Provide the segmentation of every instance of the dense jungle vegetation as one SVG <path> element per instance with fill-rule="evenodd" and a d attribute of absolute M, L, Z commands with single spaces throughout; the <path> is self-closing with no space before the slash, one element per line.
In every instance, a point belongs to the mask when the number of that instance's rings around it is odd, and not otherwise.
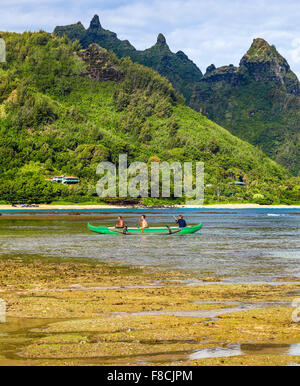
<path fill-rule="evenodd" d="M 118 59 L 116 55 L 95 45 L 83 51 L 79 43 L 41 31 L 37 33 L 3 33 L 7 48 L 7 63 L 0 63 L 0 199 L 2 203 L 70 201 L 75 202 L 99 202 L 96 192 L 96 167 L 100 161 L 117 162 L 119 154 L 127 153 L 129 162 L 140 161 L 148 163 L 158 161 L 201 161 L 205 163 L 206 202 L 227 201 L 267 203 L 299 203 L 300 182 L 282 167 L 264 155 L 262 151 L 236 137 L 201 114 L 186 106 L 183 99 L 173 88 L 169 81 L 151 69 L 133 62 L 128 58 Z M 66 186 L 45 181 L 51 176 L 62 174 L 76 175 L 82 180 L 79 185 Z M 146 204 L 153 205 L 162 201 L 149 198 L 142 201 Z M 234 181 L 244 181 L 245 188 L 227 184 Z M 181 200 L 168 200 L 174 203 Z"/>

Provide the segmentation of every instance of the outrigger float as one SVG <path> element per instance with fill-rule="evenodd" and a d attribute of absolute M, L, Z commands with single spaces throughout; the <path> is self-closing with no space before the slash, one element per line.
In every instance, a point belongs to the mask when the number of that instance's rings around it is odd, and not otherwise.
<path fill-rule="evenodd" d="M 184 228 L 172 227 L 168 226 L 162 227 L 153 227 L 145 228 L 143 232 L 142 232 L 141 228 L 131 228 L 127 227 L 121 228 L 110 227 L 100 226 L 98 227 L 88 224 L 89 229 L 92 231 L 100 234 L 127 235 L 149 234 L 170 235 L 174 234 L 181 235 L 192 234 L 198 231 L 202 228 L 202 223 L 194 226 L 188 226 Z"/>

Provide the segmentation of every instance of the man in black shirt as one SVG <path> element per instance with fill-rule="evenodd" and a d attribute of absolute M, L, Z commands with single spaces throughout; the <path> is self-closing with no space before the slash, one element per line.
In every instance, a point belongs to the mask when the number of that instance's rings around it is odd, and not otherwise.
<path fill-rule="evenodd" d="M 176 223 L 178 223 L 180 229 L 181 228 L 185 228 L 187 225 L 185 220 L 184 220 L 182 215 L 181 214 L 177 220 L 176 218 Z"/>

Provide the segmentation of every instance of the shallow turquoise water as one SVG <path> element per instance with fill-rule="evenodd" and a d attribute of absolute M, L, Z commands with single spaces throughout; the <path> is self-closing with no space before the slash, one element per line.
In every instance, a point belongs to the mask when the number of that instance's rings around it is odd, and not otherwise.
<path fill-rule="evenodd" d="M 0 255 L 35 255 L 65 257 L 86 257 L 121 263 L 157 266 L 168 269 L 181 269 L 201 274 L 225 276 L 224 282 L 273 282 L 277 279 L 289 276 L 300 277 L 300 209 L 248 209 L 238 210 L 226 209 L 182 210 L 174 209 L 170 211 L 157 209 L 155 210 L 127 210 L 122 213 L 128 225 L 135 226 L 142 211 L 146 212 L 149 224 L 154 226 L 172 224 L 174 214 L 183 213 L 189 224 L 203 223 L 203 228 L 198 234 L 182 236 L 175 235 L 169 236 L 150 235 L 134 236 L 121 236 L 100 235 L 87 230 L 87 223 L 110 225 L 115 224 L 116 211 L 107 210 L 96 213 L 94 219 L 87 220 L 83 214 L 72 220 L 64 215 L 58 217 L 49 215 L 48 220 L 34 219 L 15 219 L 13 215 L 0 221 Z M 91 216 L 95 211 L 83 211 Z"/>

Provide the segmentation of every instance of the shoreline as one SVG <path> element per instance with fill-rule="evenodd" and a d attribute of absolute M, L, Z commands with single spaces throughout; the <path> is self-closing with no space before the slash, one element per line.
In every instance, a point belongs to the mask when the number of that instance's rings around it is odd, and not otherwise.
<path fill-rule="evenodd" d="M 181 205 L 168 206 L 156 207 L 147 207 L 135 205 L 118 206 L 110 205 L 56 205 L 42 204 L 37 208 L 27 207 L 29 208 L 19 207 L 13 207 L 10 205 L 0 205 L 0 212 L 8 213 L 21 212 L 34 212 L 36 213 L 48 211 L 62 211 L 66 212 L 70 211 L 102 211 L 111 211 L 109 210 L 115 211 L 119 210 L 127 211 L 131 210 L 136 211 L 167 210 L 186 210 L 221 209 L 300 209 L 300 205 L 269 205 L 247 204 L 216 204 L 195 206 Z"/>

